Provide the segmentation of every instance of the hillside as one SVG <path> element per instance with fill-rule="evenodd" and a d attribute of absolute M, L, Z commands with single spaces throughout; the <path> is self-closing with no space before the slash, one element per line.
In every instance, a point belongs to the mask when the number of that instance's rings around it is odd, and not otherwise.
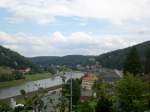
<path fill-rule="evenodd" d="M 92 64 L 92 61 L 89 59 L 93 59 L 94 56 L 90 56 L 76 55 L 69 55 L 61 57 L 53 56 L 47 56 L 35 57 L 31 58 L 31 60 L 34 64 L 43 65 L 41 66 L 46 66 L 50 64 L 59 65 L 60 65 L 75 66 L 79 64 L 84 66 L 88 64 Z"/>
<path fill-rule="evenodd" d="M 97 60 L 105 67 L 111 68 L 115 68 L 122 69 L 124 61 L 125 61 L 127 55 L 131 48 L 131 47 L 129 47 L 127 48 L 118 50 L 103 54 L 97 57 Z M 142 64 L 143 62 L 144 64 L 145 56 L 146 52 L 149 47 L 150 49 L 150 41 L 149 41 L 133 46 L 132 47 L 136 47 L 140 56 Z"/>
<path fill-rule="evenodd" d="M 89 65 L 93 63 L 94 62 L 89 60 L 94 58 L 98 61 L 99 61 L 102 66 L 109 68 L 113 68 L 122 69 L 124 61 L 125 61 L 127 55 L 131 48 L 131 47 L 128 47 L 128 48 L 116 50 L 116 51 L 109 52 L 98 56 L 91 56 L 75 55 L 70 55 L 62 57 L 54 56 L 46 56 L 36 57 L 30 58 L 32 62 L 39 65 L 46 66 L 50 64 L 59 65 L 75 66 L 79 64 L 85 66 L 85 65 Z M 133 46 L 132 47 L 136 47 L 140 56 L 142 64 L 143 63 L 144 63 L 145 58 L 145 54 L 148 48 L 150 48 L 150 41 L 149 41 Z"/>
<path fill-rule="evenodd" d="M 2 46 L 0 46 L 0 66 L 5 66 L 13 68 L 20 68 L 29 67 L 33 67 L 34 66 L 31 61 L 18 53 L 6 48 Z"/>

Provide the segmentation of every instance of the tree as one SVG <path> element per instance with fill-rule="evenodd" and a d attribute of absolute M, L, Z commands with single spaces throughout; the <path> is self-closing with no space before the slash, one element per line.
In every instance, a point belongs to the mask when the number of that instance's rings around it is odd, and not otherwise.
<path fill-rule="evenodd" d="M 100 93 L 103 83 L 102 82 L 102 78 L 100 77 L 98 77 L 98 80 L 96 80 L 92 88 L 94 92 L 95 92 L 98 98 L 100 97 L 101 93 Z"/>
<path fill-rule="evenodd" d="M 1 102 L 0 103 L 0 112 L 10 112 L 12 110 L 10 106 L 8 104 Z"/>
<path fill-rule="evenodd" d="M 63 75 L 61 75 L 62 83 L 62 89 L 60 98 L 58 100 L 58 104 L 57 102 L 56 106 L 53 106 L 57 108 L 57 112 L 64 112 L 68 110 L 68 104 L 66 96 L 65 84 L 66 80 L 65 73 L 67 69 L 67 68 L 63 66 L 64 67 L 60 67 L 59 70 L 59 72 L 63 73 Z"/>
<path fill-rule="evenodd" d="M 113 105 L 111 101 L 107 98 L 106 97 L 102 97 L 98 100 L 96 108 L 96 112 L 113 112 L 111 111 L 112 109 L 112 105 Z"/>
<path fill-rule="evenodd" d="M 144 82 L 141 78 L 137 76 L 133 76 L 132 74 L 127 74 L 124 78 L 117 82 L 115 86 L 115 90 L 114 90 L 117 102 L 119 104 L 119 108 L 123 109 L 122 110 L 122 112 L 144 112 L 148 107 L 149 90 L 149 86 L 148 83 Z"/>
<path fill-rule="evenodd" d="M 27 94 L 25 90 L 21 90 L 20 92 L 24 99 L 25 105 L 24 103 L 26 112 L 28 110 L 29 111 L 30 110 L 34 110 L 34 112 L 39 112 L 44 111 L 47 107 L 48 106 L 44 103 L 43 99 L 45 95 L 47 92 L 48 91 L 43 90 L 45 89 L 39 88 L 38 91 L 36 91 L 33 95 L 29 97 L 28 95 L 27 97 Z"/>
<path fill-rule="evenodd" d="M 25 78 L 24 74 L 19 71 L 15 70 L 13 73 L 15 76 L 15 80 L 24 79 L 25 79 Z"/>
<path fill-rule="evenodd" d="M 20 72 L 11 68 L 7 67 L 0 67 L 0 82 L 9 81 L 21 79 L 24 79 L 25 78 L 23 74 Z"/>
<path fill-rule="evenodd" d="M 145 67 L 144 70 L 146 82 L 147 80 L 150 84 L 150 48 L 149 48 L 146 53 Z M 150 107 L 150 97 L 149 99 L 149 109 Z"/>
<path fill-rule="evenodd" d="M 99 80 L 97 80 L 94 86 L 95 89 L 94 90 L 96 91 L 97 99 L 97 104 L 95 108 L 96 112 L 112 112 L 113 110 L 112 96 L 113 96 L 111 93 L 113 86 L 112 84 L 106 83 L 107 84 L 102 83 L 101 79 Z"/>
<path fill-rule="evenodd" d="M 82 103 L 80 103 L 76 106 L 75 111 L 76 112 L 95 112 L 96 102 L 95 100 L 88 100 L 90 101 L 86 101 Z"/>
<path fill-rule="evenodd" d="M 136 75 L 142 73 L 142 67 L 139 55 L 138 55 L 136 47 L 135 47 L 131 48 L 131 49 L 128 55 L 127 56 L 127 57 L 124 63 L 124 70 L 123 68 L 124 74 L 130 73 L 134 75 Z"/>
<path fill-rule="evenodd" d="M 72 96 L 73 94 L 72 99 L 72 104 L 75 105 L 78 103 L 81 93 L 80 82 L 80 80 L 78 79 L 72 79 Z M 64 88 L 69 96 L 70 96 L 70 84 L 71 80 L 68 80 L 66 86 L 65 84 L 65 88 Z"/>
<path fill-rule="evenodd" d="M 145 68 L 145 72 L 144 70 L 145 74 L 149 74 L 150 72 L 150 47 L 147 51 L 146 55 Z"/>

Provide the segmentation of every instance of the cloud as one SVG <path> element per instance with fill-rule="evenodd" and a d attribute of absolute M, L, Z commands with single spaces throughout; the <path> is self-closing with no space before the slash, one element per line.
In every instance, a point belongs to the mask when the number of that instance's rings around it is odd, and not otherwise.
<path fill-rule="evenodd" d="M 29 20 L 37 22 L 39 24 L 46 24 L 55 21 L 56 17 L 60 16 L 69 17 L 78 17 L 85 18 L 104 19 L 110 21 L 115 24 L 122 23 L 129 21 L 143 21 L 150 18 L 150 11 L 149 13 L 150 7 L 150 1 L 148 0 L 31 0 L 1 0 L 0 3 L 0 7 L 5 9 L 9 11 L 13 15 L 12 18 L 16 18 L 14 20 L 18 19 Z"/>
<path fill-rule="evenodd" d="M 39 37 L 29 34 L 19 33 L 12 35 L 5 32 L 0 32 L 0 44 L 4 46 L 19 52 L 20 53 L 26 56 L 34 56 L 53 55 L 60 55 L 58 56 L 73 54 L 93 55 L 98 55 L 109 51 L 123 48 L 142 42 L 149 40 L 149 39 L 148 35 L 140 36 L 141 37 L 129 35 L 124 35 L 124 37 L 116 35 L 100 35 L 100 36 L 85 32 L 75 32 L 68 35 L 65 35 L 60 32 L 55 32 L 51 35 L 47 36 Z"/>

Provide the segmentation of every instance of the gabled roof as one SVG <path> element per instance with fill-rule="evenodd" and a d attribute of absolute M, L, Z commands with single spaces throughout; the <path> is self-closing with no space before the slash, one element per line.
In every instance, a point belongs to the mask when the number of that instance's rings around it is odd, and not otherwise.
<path fill-rule="evenodd" d="M 92 81 L 98 80 L 97 79 L 97 77 L 95 76 L 87 76 L 83 78 L 83 80 Z"/>

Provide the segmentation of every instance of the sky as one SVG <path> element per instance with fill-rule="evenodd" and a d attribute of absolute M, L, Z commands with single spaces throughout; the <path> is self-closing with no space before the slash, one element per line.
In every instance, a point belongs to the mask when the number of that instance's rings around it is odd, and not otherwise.
<path fill-rule="evenodd" d="M 97 55 L 108 52 L 113 50 L 120 49 L 134 45 L 142 42 L 149 41 L 150 39 L 150 0 L 0 0 L 0 45 L 11 49 L 18 52 L 23 55 L 28 57 L 39 56 L 61 56 L 74 54 L 91 55 Z"/>

